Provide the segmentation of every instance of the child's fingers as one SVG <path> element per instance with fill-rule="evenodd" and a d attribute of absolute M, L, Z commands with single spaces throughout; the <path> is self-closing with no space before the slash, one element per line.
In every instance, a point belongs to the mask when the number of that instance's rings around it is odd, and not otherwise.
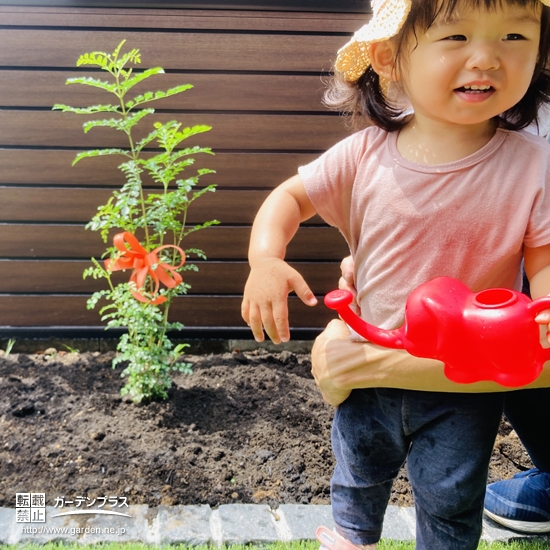
<path fill-rule="evenodd" d="M 242 310 L 242 316 L 245 321 L 250 328 L 253 334 L 254 338 L 257 342 L 264 342 L 264 334 L 262 326 L 262 318 L 260 310 L 256 305 L 254 305 L 247 301 L 243 301 Z"/>
<path fill-rule="evenodd" d="M 317 304 L 317 300 L 315 296 L 301 275 L 296 272 L 295 276 L 290 280 L 291 287 L 299 298 L 308 306 L 314 306 Z"/>
<path fill-rule="evenodd" d="M 288 316 L 288 303 L 286 298 L 273 304 L 271 315 L 272 324 L 268 331 L 268 327 L 264 325 L 266 330 L 272 341 L 276 344 L 283 342 L 287 342 L 290 340 L 290 336 Z"/>

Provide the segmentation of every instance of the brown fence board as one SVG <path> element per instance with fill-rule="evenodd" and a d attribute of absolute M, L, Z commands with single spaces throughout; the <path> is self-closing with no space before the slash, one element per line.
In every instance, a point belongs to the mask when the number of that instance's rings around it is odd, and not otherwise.
<path fill-rule="evenodd" d="M 7 224 L 0 224 L 0 258 L 65 258 L 86 259 L 93 256 L 100 257 L 105 248 L 98 234 L 84 229 L 83 225 Z M 197 232 L 187 237 L 183 248 L 201 248 L 210 260 L 245 260 L 247 255 L 250 227 L 232 227 L 214 226 L 202 231 Z M 288 260 L 313 260 L 338 261 L 349 253 L 344 240 L 336 229 L 327 227 L 301 227 L 289 247 L 287 255 Z"/>
<path fill-rule="evenodd" d="M 65 188 L 32 188 L 0 187 L 0 222 L 12 221 L 19 222 L 75 222 L 87 223 L 97 211 L 99 205 L 105 204 L 112 195 L 112 191 L 107 189 L 73 188 L 69 194 Z M 209 219 L 215 219 L 226 224 L 251 224 L 257 210 L 267 195 L 268 191 L 218 191 L 214 193 L 207 193 L 193 204 L 189 210 L 188 223 L 193 224 L 203 222 Z"/>
<path fill-rule="evenodd" d="M 22 149 L 0 149 L 0 184 L 17 184 L 30 185 L 34 184 L 65 185 L 78 187 L 103 185 L 119 186 L 124 183 L 123 175 L 116 167 L 123 161 L 123 157 L 103 157 L 99 159 L 84 159 L 71 168 L 76 152 L 56 149 L 46 150 Z M 221 187 L 272 188 L 295 174 L 298 167 L 314 160 L 319 154 L 297 153 L 268 153 L 217 153 L 213 156 L 209 155 L 195 155 L 195 166 L 188 168 L 185 174 L 196 168 L 205 167 L 216 170 L 216 174 L 201 177 L 201 184 L 214 183 Z"/>
<path fill-rule="evenodd" d="M 33 188 L 7 187 L 0 187 L 0 222 L 44 222 L 87 223 L 97 211 L 98 206 L 106 203 L 112 195 L 112 191 L 108 189 L 74 188 L 69 192 L 64 188 L 37 187 Z M 187 220 L 189 224 L 197 224 L 214 218 L 223 224 L 251 224 L 259 208 L 269 193 L 268 191 L 241 190 L 237 191 L 219 190 L 213 193 L 209 192 L 193 203 L 188 212 Z M 320 225 L 324 222 L 317 216 L 307 221 L 308 225 Z"/>
<path fill-rule="evenodd" d="M 280 32 L 291 32 L 308 31 L 334 33 L 352 33 L 372 17 L 367 14 L 294 12 L 290 18 L 287 14 L 270 11 L 257 11 L 174 9 L 66 8 L 36 7 L 30 8 L 7 7 L 1 6 L 0 11 L 0 25 L 11 26 L 37 26 L 96 27 L 186 29 L 250 30 Z"/>
<path fill-rule="evenodd" d="M 98 310 L 86 310 L 86 296 L 28 296 L 1 295 L 0 300 L 0 326 L 41 326 L 45 327 L 56 326 L 76 327 L 83 326 L 101 326 Z M 241 297 L 208 296 L 203 297 L 189 296 L 175 299 L 171 309 L 171 320 L 181 322 L 187 327 L 246 327 L 240 313 Z M 335 314 L 321 303 L 314 307 L 305 306 L 298 298 L 289 298 L 289 315 L 291 326 L 304 328 L 325 326 L 329 320 L 335 318 Z M 212 319 L 216 320 L 218 324 L 212 324 Z"/>
<path fill-rule="evenodd" d="M 63 261 L 55 260 L 0 260 L 0 293 L 16 293 L 20 294 L 37 293 L 89 293 L 106 288 L 106 280 L 83 279 L 82 271 L 93 264 L 86 260 Z M 226 294 L 241 295 L 249 272 L 248 262 L 227 262 L 202 261 L 197 263 L 199 272 L 189 271 L 184 273 L 184 280 L 192 286 L 189 294 Z M 325 294 L 336 287 L 340 271 L 338 262 L 293 262 L 292 264 L 311 284 L 313 292 L 319 295 Z M 128 280 L 129 273 L 118 272 L 113 274 L 113 280 L 120 281 Z"/>
<path fill-rule="evenodd" d="M 329 71 L 337 50 L 347 42 L 347 37 L 324 35 L 233 33 L 202 33 L 191 32 L 165 33 L 161 32 L 149 33 L 125 31 L 14 29 L 0 29 L 0 65 L 6 67 L 41 67 L 72 68 L 81 53 L 98 50 L 111 52 L 125 38 L 130 46 L 142 50 L 143 67 L 159 65 L 167 69 L 242 71 L 264 71 L 269 67 L 269 71 L 302 72 L 312 72 Z M 308 52 L 304 56 L 300 52 Z"/>
<path fill-rule="evenodd" d="M 203 74 L 199 73 L 185 74 L 167 73 L 163 75 L 157 75 L 133 88 L 128 98 L 141 94 L 152 89 L 164 90 L 183 84 L 192 84 L 194 88 L 181 94 L 150 103 L 156 110 L 165 109 L 193 110 L 280 111 L 323 111 L 322 97 L 325 86 L 321 76 L 297 75 L 269 75 Z M 65 84 L 67 79 L 92 74 L 84 68 L 77 71 L 40 71 L 0 70 L 0 105 L 4 107 L 37 107 L 50 108 L 57 103 L 80 107 L 113 102 L 113 96 L 105 91 L 90 86 Z"/>
<path fill-rule="evenodd" d="M 193 136 L 181 144 L 186 147 L 198 145 L 221 149 L 244 150 L 303 150 L 307 151 L 324 150 L 349 134 L 341 119 L 335 116 L 235 114 L 213 114 L 209 112 L 188 114 L 155 114 L 148 117 L 151 125 L 146 124 L 147 119 L 143 119 L 143 126 L 134 132 L 135 138 L 139 140 L 150 132 L 154 121 L 166 122 L 177 119 L 184 126 L 207 125 L 213 127 L 210 132 Z M 22 111 L 0 110 L 0 146 L 8 144 L 16 146 L 46 146 L 51 147 L 68 146 L 88 148 L 107 147 L 127 147 L 128 143 L 123 134 L 110 128 L 93 128 L 87 134 L 83 134 L 82 125 L 86 120 L 111 117 L 88 117 L 54 111 Z"/>

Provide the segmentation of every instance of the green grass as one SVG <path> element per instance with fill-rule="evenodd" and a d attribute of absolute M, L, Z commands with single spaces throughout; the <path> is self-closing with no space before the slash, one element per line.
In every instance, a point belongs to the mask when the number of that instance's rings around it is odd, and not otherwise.
<path fill-rule="evenodd" d="M 90 545 L 82 545 L 78 543 L 67 544 L 50 543 L 42 545 L 37 544 L 15 545 L 0 545 L 0 550 L 19 550 L 23 548 L 27 550 L 150 550 L 154 546 L 138 543 L 114 543 Z M 550 550 L 550 538 L 542 539 L 520 539 L 508 542 L 480 543 L 478 550 Z M 276 543 L 262 546 L 260 550 L 319 550 L 319 543 L 314 541 L 302 541 L 304 542 Z M 378 546 L 378 550 L 414 550 L 414 542 L 404 542 L 389 540 L 382 540 Z M 184 545 L 161 546 L 165 550 L 212 550 L 212 547 L 203 546 L 191 547 Z M 224 547 L 224 550 L 252 550 L 260 547 L 240 545 Z"/>

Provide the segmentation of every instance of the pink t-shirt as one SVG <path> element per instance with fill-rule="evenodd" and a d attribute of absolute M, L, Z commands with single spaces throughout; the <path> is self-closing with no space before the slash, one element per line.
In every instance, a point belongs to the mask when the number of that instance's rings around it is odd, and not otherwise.
<path fill-rule="evenodd" d="M 492 287 L 521 288 L 522 246 L 537 247 L 550 243 L 550 145 L 543 138 L 526 133 L 498 130 L 490 142 L 474 154 L 455 162 L 438 165 L 420 165 L 404 159 L 397 150 L 397 132 L 389 133 L 376 127 L 370 127 L 343 140 L 313 162 L 298 169 L 311 202 L 323 219 L 340 230 L 347 241 L 355 261 L 358 296 L 363 318 L 368 322 L 387 329 L 399 327 L 404 323 L 404 306 L 409 293 L 421 284 L 438 276 L 449 276 L 462 280 L 473 292 Z"/>

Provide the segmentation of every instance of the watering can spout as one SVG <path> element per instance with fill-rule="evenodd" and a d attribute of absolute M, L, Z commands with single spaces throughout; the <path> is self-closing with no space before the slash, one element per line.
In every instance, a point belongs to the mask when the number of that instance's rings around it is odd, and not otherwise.
<path fill-rule="evenodd" d="M 325 296 L 324 302 L 327 307 L 331 309 L 336 310 L 344 322 L 358 334 L 371 342 L 388 348 L 397 349 L 405 349 L 404 341 L 403 328 L 392 330 L 385 330 L 370 324 L 359 317 L 350 307 L 353 300 L 353 294 L 346 290 L 334 290 Z"/>

